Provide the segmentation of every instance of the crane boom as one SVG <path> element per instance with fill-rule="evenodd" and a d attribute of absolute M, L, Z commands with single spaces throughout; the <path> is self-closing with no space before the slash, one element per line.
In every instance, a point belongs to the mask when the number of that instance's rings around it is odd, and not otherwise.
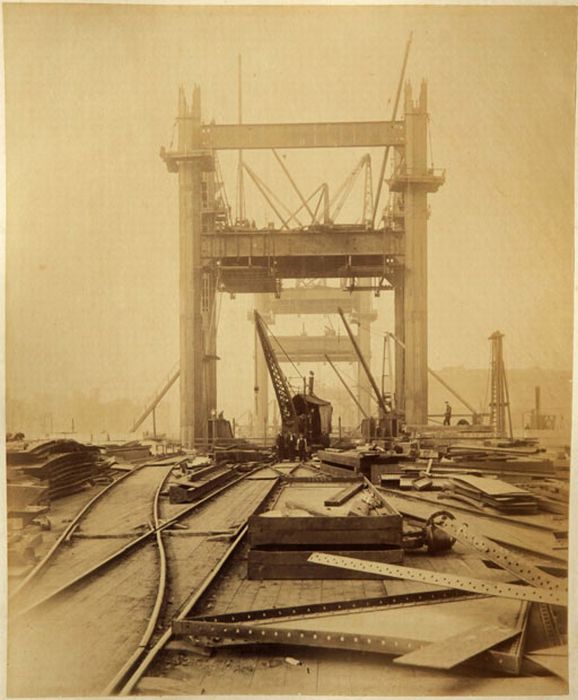
<path fill-rule="evenodd" d="M 324 354 L 325 358 L 346 390 L 351 398 L 354 402 L 361 413 L 365 419 L 368 419 L 369 417 L 362 406 L 341 375 L 336 367 L 327 354 Z"/>
<path fill-rule="evenodd" d="M 280 366 L 268 336 L 264 321 L 258 312 L 255 309 L 254 314 L 256 330 L 261 344 L 264 356 L 269 372 L 278 403 L 283 429 L 292 432 L 297 432 L 299 423 L 297 413 L 293 403 L 292 396 L 287 380 Z"/>
<path fill-rule="evenodd" d="M 385 415 L 388 411 L 383 398 L 367 363 L 358 345 L 355 337 L 348 324 L 342 309 L 338 308 L 339 315 L 340 315 L 346 330 L 348 334 L 355 352 L 359 360 L 374 391 L 378 403 L 381 410 L 382 410 Z"/>

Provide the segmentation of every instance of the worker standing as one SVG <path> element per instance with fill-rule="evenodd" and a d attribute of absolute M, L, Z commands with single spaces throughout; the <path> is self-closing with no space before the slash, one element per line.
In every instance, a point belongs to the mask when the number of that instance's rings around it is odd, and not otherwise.
<path fill-rule="evenodd" d="M 449 426 L 451 424 L 452 408 L 448 401 L 445 401 L 445 408 L 443 425 L 445 426 Z"/>
<path fill-rule="evenodd" d="M 289 461 L 295 461 L 296 453 L 296 437 L 294 433 L 291 433 L 287 439 L 287 454 Z"/>
<path fill-rule="evenodd" d="M 299 456 L 299 461 L 302 463 L 306 461 L 307 457 L 307 440 L 301 433 L 297 442 L 297 448 Z"/>
<path fill-rule="evenodd" d="M 280 463 L 285 459 L 285 437 L 281 431 L 280 431 L 277 436 L 276 440 L 277 458 Z"/>

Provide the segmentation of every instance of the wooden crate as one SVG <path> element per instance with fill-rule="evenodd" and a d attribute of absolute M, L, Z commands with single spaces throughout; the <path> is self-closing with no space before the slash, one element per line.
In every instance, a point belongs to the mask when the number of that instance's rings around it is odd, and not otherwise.
<path fill-rule="evenodd" d="M 349 515 L 353 502 L 361 497 L 361 493 L 356 494 L 344 504 L 336 507 L 325 505 L 327 501 L 339 497 L 343 490 L 342 484 L 326 483 L 317 485 L 286 486 L 276 502 L 276 511 L 251 516 L 248 525 L 248 538 L 250 549 L 248 560 L 248 575 L 250 579 L 375 579 L 376 575 L 351 571 L 309 563 L 308 558 L 314 552 L 329 552 L 382 563 L 399 563 L 403 560 L 402 537 L 402 516 L 387 501 L 383 501 L 378 515 Z M 292 515 L 292 508 L 307 510 L 313 515 Z M 351 487 L 356 488 L 359 482 L 352 482 Z"/>
<path fill-rule="evenodd" d="M 358 579 L 380 579 L 384 577 L 374 574 L 337 568 L 308 562 L 309 556 L 315 551 L 323 551 L 322 549 L 300 550 L 275 550 L 251 549 L 248 558 L 248 579 L 253 580 L 299 579 L 339 579 L 343 580 Z M 361 550 L 357 549 L 336 551 L 332 548 L 329 553 L 383 563 L 401 563 L 403 559 L 403 549 L 396 547 L 388 549 Z"/>
<path fill-rule="evenodd" d="M 327 545 L 345 550 L 354 549 L 370 549 L 378 545 L 400 547 L 402 540 L 402 516 L 393 512 L 389 515 L 360 517 L 335 516 L 327 517 L 269 517 L 265 515 L 254 515 L 249 520 L 249 542 L 251 548 L 266 547 L 279 550 L 284 548 L 309 547 L 314 550 L 320 546 Z"/>

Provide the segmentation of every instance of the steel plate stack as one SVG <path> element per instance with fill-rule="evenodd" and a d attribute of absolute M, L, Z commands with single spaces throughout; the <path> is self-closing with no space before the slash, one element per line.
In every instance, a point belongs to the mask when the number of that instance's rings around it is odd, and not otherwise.
<path fill-rule="evenodd" d="M 31 449 L 15 452 L 8 452 L 9 480 L 25 477 L 32 480 L 36 483 L 47 486 L 46 498 L 53 499 L 64 496 L 82 489 L 109 468 L 106 462 L 101 459 L 101 450 L 95 446 L 83 444 L 73 440 L 53 440 L 36 445 Z"/>
<path fill-rule="evenodd" d="M 485 506 L 489 506 L 501 512 L 508 513 L 535 513 L 538 509 L 538 500 L 534 494 L 525 489 L 519 488 L 498 479 L 463 475 L 451 479 L 455 489 L 456 493 L 475 499 Z"/>

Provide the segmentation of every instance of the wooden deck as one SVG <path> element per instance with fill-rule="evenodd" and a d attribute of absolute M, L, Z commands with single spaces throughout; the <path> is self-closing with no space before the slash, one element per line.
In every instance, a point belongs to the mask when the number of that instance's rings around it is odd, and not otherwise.
<path fill-rule="evenodd" d="M 367 653 L 284 646 L 238 646 L 215 650 L 210 658 L 179 651 L 165 652 L 149 670 L 148 675 L 141 680 L 135 692 L 141 695 L 230 695 L 348 695 L 352 696 L 499 695 L 544 695 L 567 693 L 566 683 L 555 676 L 511 677 L 492 672 L 460 666 L 448 672 L 395 665 L 391 658 Z M 235 556 L 232 564 L 194 614 L 215 615 L 239 611 L 318 603 L 436 589 L 431 586 L 399 580 L 297 580 L 251 581 L 247 579 L 247 543 Z M 477 551 L 456 542 L 452 551 L 435 557 L 420 551 L 406 553 L 405 562 L 408 566 L 495 581 L 511 580 L 510 573 L 486 566 Z M 407 627 L 420 626 L 420 615 L 407 613 Z M 293 665 L 287 657 L 297 658 L 299 665 Z"/>
<path fill-rule="evenodd" d="M 132 551 L 100 575 L 96 575 L 76 585 L 56 599 L 13 619 L 10 624 L 8 691 L 14 697 L 68 696 L 100 695 L 138 646 L 154 606 L 159 584 L 159 554 L 156 541 L 152 540 Z M 241 481 L 182 520 L 184 528 L 164 535 L 169 565 L 168 572 L 169 591 L 163 616 L 167 622 L 211 571 L 230 544 L 230 540 L 215 538 L 215 532 L 226 532 L 237 528 L 254 510 L 272 487 L 273 480 Z M 49 580 L 64 580 L 69 563 L 67 556 L 55 559 Z M 141 507 L 128 509 L 125 504 L 117 510 L 125 513 L 125 520 L 116 521 L 116 527 L 125 527 L 127 522 L 144 515 Z M 174 506 L 166 502 L 161 509 L 162 518 L 172 517 L 187 505 Z M 88 553 L 83 558 L 84 567 L 91 563 Z"/>
<path fill-rule="evenodd" d="M 153 608 L 158 586 L 158 552 L 152 541 L 126 558 L 121 565 L 109 569 L 105 575 L 94 577 L 88 582 L 66 593 L 65 600 L 60 598 L 9 622 L 10 643 L 8 647 L 8 695 L 17 697 L 99 695 L 138 644 Z"/>
<path fill-rule="evenodd" d="M 174 649 L 164 650 L 133 691 L 139 695 L 197 695 L 202 694 L 399 696 L 404 695 L 550 695 L 566 693 L 566 684 L 555 676 L 516 677 L 460 666 L 448 672 L 395 665 L 390 657 L 368 653 L 288 646 L 239 646 L 217 649 L 210 658 Z M 99 695 L 138 645 L 153 609 L 158 590 L 159 552 L 153 539 L 124 557 L 120 563 L 72 588 L 60 597 L 10 621 L 8 692 L 13 697 L 77 696 Z M 258 471 L 180 519 L 180 526 L 163 534 L 169 566 L 168 587 L 157 636 L 204 582 L 230 545 L 234 535 L 275 484 L 280 472 L 287 473 L 296 466 L 287 463 Z M 397 580 L 290 580 L 250 581 L 247 577 L 248 542 L 243 543 L 193 613 L 207 615 L 400 594 L 435 589 L 428 585 Z M 163 476 L 161 468 L 155 473 L 144 471 L 135 482 L 129 500 L 116 495 L 114 519 L 102 507 L 94 510 L 93 519 L 83 532 L 107 537 L 80 539 L 68 552 L 58 556 L 34 589 L 37 595 L 98 560 L 120 541 L 117 535 L 151 519 L 151 497 Z M 511 578 L 506 572 L 487 566 L 476 551 L 457 542 L 452 551 L 431 557 L 425 551 L 407 552 L 404 561 L 408 566 L 503 582 Z M 160 501 L 160 518 L 166 520 L 182 512 L 189 504 L 170 504 L 167 498 Z M 407 611 L 407 630 L 419 628 L 424 614 Z M 546 527 L 536 540 L 541 548 L 555 541 Z M 313 488 L 323 495 L 340 488 L 320 484 Z M 311 477 L 312 471 L 300 466 L 293 475 Z M 282 507 L 286 495 L 277 497 L 277 505 Z M 509 535 L 520 537 L 522 531 L 513 529 Z"/>
<path fill-rule="evenodd" d="M 55 552 L 49 565 L 44 567 L 11 601 L 11 613 L 16 609 L 25 609 L 69 582 L 92 566 L 108 557 L 149 528 L 152 517 L 152 500 L 157 489 L 163 480 L 171 470 L 171 466 L 152 466 L 141 468 L 112 486 L 106 494 L 94 504 L 75 530 L 69 544 L 63 545 Z M 127 508 L 129 502 L 131 507 Z"/>

